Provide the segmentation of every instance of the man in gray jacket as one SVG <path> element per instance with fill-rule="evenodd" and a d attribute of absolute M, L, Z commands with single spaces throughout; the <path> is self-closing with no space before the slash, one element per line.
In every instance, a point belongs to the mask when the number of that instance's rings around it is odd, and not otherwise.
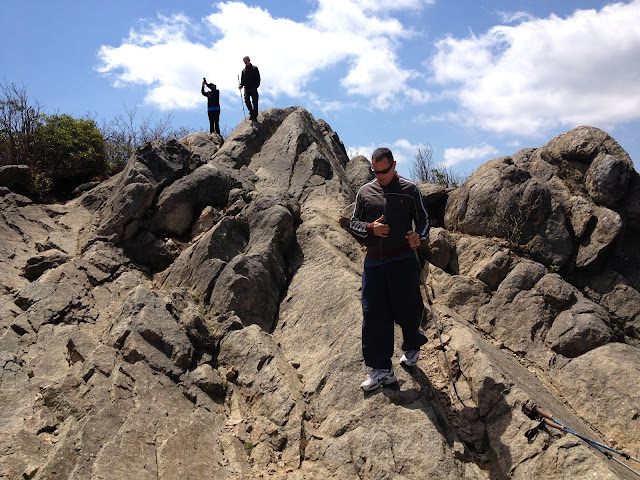
<path fill-rule="evenodd" d="M 420 291 L 419 267 L 414 252 L 427 237 L 429 226 L 428 214 L 423 204 L 421 192 L 416 185 L 399 176 L 395 170 L 396 163 L 390 150 L 386 148 L 380 148 L 373 152 L 372 165 L 375 179 L 361 187 L 357 195 L 350 226 L 355 235 L 363 239 L 367 249 L 362 280 L 362 307 L 363 313 L 362 336 L 362 347 L 365 364 L 373 370 L 361 386 L 365 391 L 398 381 L 393 371 L 391 359 L 394 348 L 394 322 L 401 326 L 403 336 L 403 355 L 400 362 L 408 366 L 413 366 L 418 362 L 420 347 L 428 340 L 419 328 L 423 316 L 424 306 Z"/>

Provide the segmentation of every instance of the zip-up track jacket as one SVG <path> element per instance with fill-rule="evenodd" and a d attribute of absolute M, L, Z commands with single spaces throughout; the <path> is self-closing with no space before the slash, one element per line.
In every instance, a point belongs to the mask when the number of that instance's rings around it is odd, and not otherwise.
<path fill-rule="evenodd" d="M 367 256 L 380 259 L 393 257 L 411 250 L 405 237 L 408 231 L 416 231 L 422 240 L 426 240 L 429 228 L 429 222 L 428 213 L 423 203 L 422 194 L 416 185 L 398 175 L 386 186 L 381 186 L 375 179 L 360 188 L 357 195 L 354 209 L 350 222 L 350 228 L 355 235 L 363 239 L 367 249 Z M 387 238 L 378 237 L 373 234 L 373 222 L 383 216 L 383 223 L 389 224 L 390 230 Z"/>
<path fill-rule="evenodd" d="M 256 90 L 259 88 L 261 79 L 259 71 L 257 66 L 250 64 L 244 68 L 241 73 L 241 80 L 240 84 L 248 90 Z"/>

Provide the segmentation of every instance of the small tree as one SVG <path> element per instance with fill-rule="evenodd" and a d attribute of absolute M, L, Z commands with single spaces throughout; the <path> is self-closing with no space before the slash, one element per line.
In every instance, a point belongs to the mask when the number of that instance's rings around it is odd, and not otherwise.
<path fill-rule="evenodd" d="M 466 180 L 467 176 L 460 174 L 454 172 L 451 167 L 441 164 L 435 165 L 433 161 L 433 147 L 428 144 L 426 145 L 420 145 L 417 149 L 414 159 L 410 167 L 410 176 L 413 181 L 424 181 L 449 188 L 458 186 Z"/>
<path fill-rule="evenodd" d="M 77 186 L 91 179 L 105 174 L 107 166 L 103 137 L 93 120 L 79 119 L 65 114 L 46 116 L 44 121 L 35 132 L 37 157 L 35 162 L 33 175 L 36 192 L 43 196 L 51 189 L 61 193 L 70 191 Z"/>
<path fill-rule="evenodd" d="M 434 167 L 433 164 L 433 148 L 430 144 L 418 146 L 415 156 L 410 168 L 410 174 L 413 181 L 426 181 L 431 182 L 431 173 Z"/>
<path fill-rule="evenodd" d="M 461 174 L 453 171 L 453 169 L 444 165 L 440 164 L 436 168 L 432 170 L 432 183 L 438 184 L 447 188 L 455 188 L 461 185 L 468 177 L 468 175 Z"/>
<path fill-rule="evenodd" d="M 154 122 L 151 113 L 138 121 L 138 107 L 129 108 L 125 105 L 125 114 L 117 115 L 110 123 L 103 122 L 101 129 L 104 138 L 109 172 L 112 175 L 124 169 L 128 160 L 137 148 L 149 141 L 166 141 L 172 138 L 181 138 L 190 133 L 189 129 L 183 126 L 175 128 L 171 124 L 173 120 L 173 112 L 169 112 Z"/>
<path fill-rule="evenodd" d="M 38 128 L 37 132 L 39 147 L 39 154 L 38 163 L 41 171 L 49 172 L 54 181 L 58 183 L 72 179 L 83 181 L 105 174 L 106 168 L 106 161 L 104 140 L 94 121 L 85 119 L 77 119 L 65 114 L 47 116 L 45 123 Z"/>
<path fill-rule="evenodd" d="M 0 165 L 6 165 L 13 164 L 34 166 L 35 160 L 35 132 L 42 123 L 44 117 L 38 104 L 31 105 L 25 87 L 20 87 L 13 83 L 9 84 L 0 85 Z"/>

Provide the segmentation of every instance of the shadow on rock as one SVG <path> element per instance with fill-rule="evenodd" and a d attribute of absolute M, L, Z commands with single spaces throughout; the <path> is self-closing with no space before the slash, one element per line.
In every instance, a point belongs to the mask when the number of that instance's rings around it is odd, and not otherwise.
<path fill-rule="evenodd" d="M 418 367 L 403 367 L 420 387 L 401 390 L 401 381 L 372 392 L 365 392 L 365 397 L 382 392 L 393 404 L 410 409 L 420 409 L 446 441 L 448 446 L 453 448 L 457 439 L 465 445 L 465 454 L 456 454 L 457 459 L 466 463 L 473 462 L 481 469 L 489 472 L 492 478 L 500 479 L 507 478 L 512 465 L 512 458 L 508 447 L 500 440 L 511 421 L 512 413 L 505 397 L 509 388 L 489 377 L 484 379 L 482 386 L 477 393 L 477 406 L 471 402 L 464 403 L 461 399 L 458 405 L 454 405 L 446 391 L 436 388 L 422 369 Z"/>
<path fill-rule="evenodd" d="M 446 441 L 449 446 L 453 446 L 454 440 L 453 432 L 447 420 L 446 414 L 434 395 L 437 391 L 425 373 L 418 367 L 403 368 L 409 372 L 420 388 L 411 388 L 403 391 L 399 382 L 393 384 L 381 390 L 393 404 L 410 409 L 418 409 L 422 411 Z"/>

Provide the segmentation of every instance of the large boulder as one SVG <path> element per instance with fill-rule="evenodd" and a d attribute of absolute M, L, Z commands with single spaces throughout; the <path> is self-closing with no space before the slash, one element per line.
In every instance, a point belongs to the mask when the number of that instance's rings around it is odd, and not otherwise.
<path fill-rule="evenodd" d="M 114 320 L 113 324 L 107 333 L 109 344 L 122 351 L 123 358 L 131 363 L 143 360 L 153 369 L 162 372 L 171 377 L 178 378 L 191 364 L 193 352 L 192 344 L 177 320 L 165 306 L 163 301 L 152 292 L 143 286 L 139 286 L 131 292 L 130 296 L 125 301 L 121 311 Z"/>
<path fill-rule="evenodd" d="M 374 175 L 371 169 L 371 162 L 365 157 L 361 155 L 357 155 L 350 159 L 345 170 L 349 184 L 356 194 L 362 186 L 374 179 Z"/>
<path fill-rule="evenodd" d="M 221 136 L 215 133 L 198 132 L 194 132 L 182 138 L 180 142 L 196 154 L 205 162 L 209 161 L 220 148 L 224 142 Z"/>
<path fill-rule="evenodd" d="M 229 204 L 231 192 L 235 189 L 249 192 L 254 187 L 247 179 L 243 179 L 236 171 L 224 165 L 204 164 L 184 177 L 174 182 L 160 193 L 154 205 L 154 209 L 151 219 L 150 231 L 156 235 L 164 233 L 178 237 L 182 236 L 189 231 L 202 210 L 207 206 L 218 208 L 224 208 Z"/>
<path fill-rule="evenodd" d="M 630 186 L 636 174 L 629 156 L 615 141 L 604 132 L 592 127 L 579 127 L 553 139 L 538 150 L 525 149 L 512 156 L 493 160 L 476 171 L 462 187 L 451 193 L 445 215 L 445 223 L 448 228 L 475 235 L 495 236 L 507 239 L 513 247 L 531 254 L 533 258 L 548 266 L 562 266 L 571 260 L 575 250 L 579 251 L 574 265 L 579 268 L 597 269 L 613 258 L 615 242 L 621 239 L 625 228 L 622 199 L 628 196 L 635 197 Z M 635 214 L 625 216 L 635 219 Z"/>
<path fill-rule="evenodd" d="M 618 343 L 612 343 L 602 346 L 574 359 L 557 371 L 557 375 L 553 377 L 554 384 L 574 392 L 572 404 L 579 415 L 597 427 L 601 432 L 606 431 L 608 445 L 617 445 L 619 449 L 628 452 L 638 451 L 640 447 L 640 439 L 637 434 L 640 423 L 640 393 L 637 388 L 630 387 L 630 384 L 640 377 L 640 358 L 637 347 Z M 615 408 L 605 408 L 605 405 L 615 406 Z"/>
<path fill-rule="evenodd" d="M 163 288 L 180 287 L 185 288 L 197 298 L 209 304 L 212 289 L 218 277 L 227 263 L 244 251 L 249 239 L 250 230 L 246 220 L 239 218 L 224 217 L 186 249 L 181 254 L 171 266 L 156 276 L 156 283 Z"/>
<path fill-rule="evenodd" d="M 529 171 L 519 166 L 518 160 L 531 152 L 521 152 L 513 157 L 506 157 L 489 162 L 475 172 L 461 187 L 450 194 L 447 204 L 445 216 L 445 227 L 469 234 L 506 238 L 514 247 L 521 245 L 532 253 L 534 257 L 543 263 L 551 265 L 563 265 L 569 258 L 572 252 L 571 233 L 567 230 L 564 210 L 558 203 L 553 201 L 549 187 L 539 180 L 533 177 Z"/>
<path fill-rule="evenodd" d="M 30 168 L 26 165 L 5 165 L 0 167 L 0 186 L 7 187 L 14 190 L 17 186 L 19 191 L 25 191 L 30 179 Z"/>
<path fill-rule="evenodd" d="M 85 248 L 98 238 L 106 238 L 116 243 L 131 238 L 139 233 L 139 225 L 149 218 L 152 211 L 154 199 L 161 190 L 197 167 L 200 160 L 196 157 L 176 139 L 164 144 L 157 142 L 148 143 L 139 148 L 128 162 L 108 200 L 95 215 L 82 240 L 81 247 Z"/>

